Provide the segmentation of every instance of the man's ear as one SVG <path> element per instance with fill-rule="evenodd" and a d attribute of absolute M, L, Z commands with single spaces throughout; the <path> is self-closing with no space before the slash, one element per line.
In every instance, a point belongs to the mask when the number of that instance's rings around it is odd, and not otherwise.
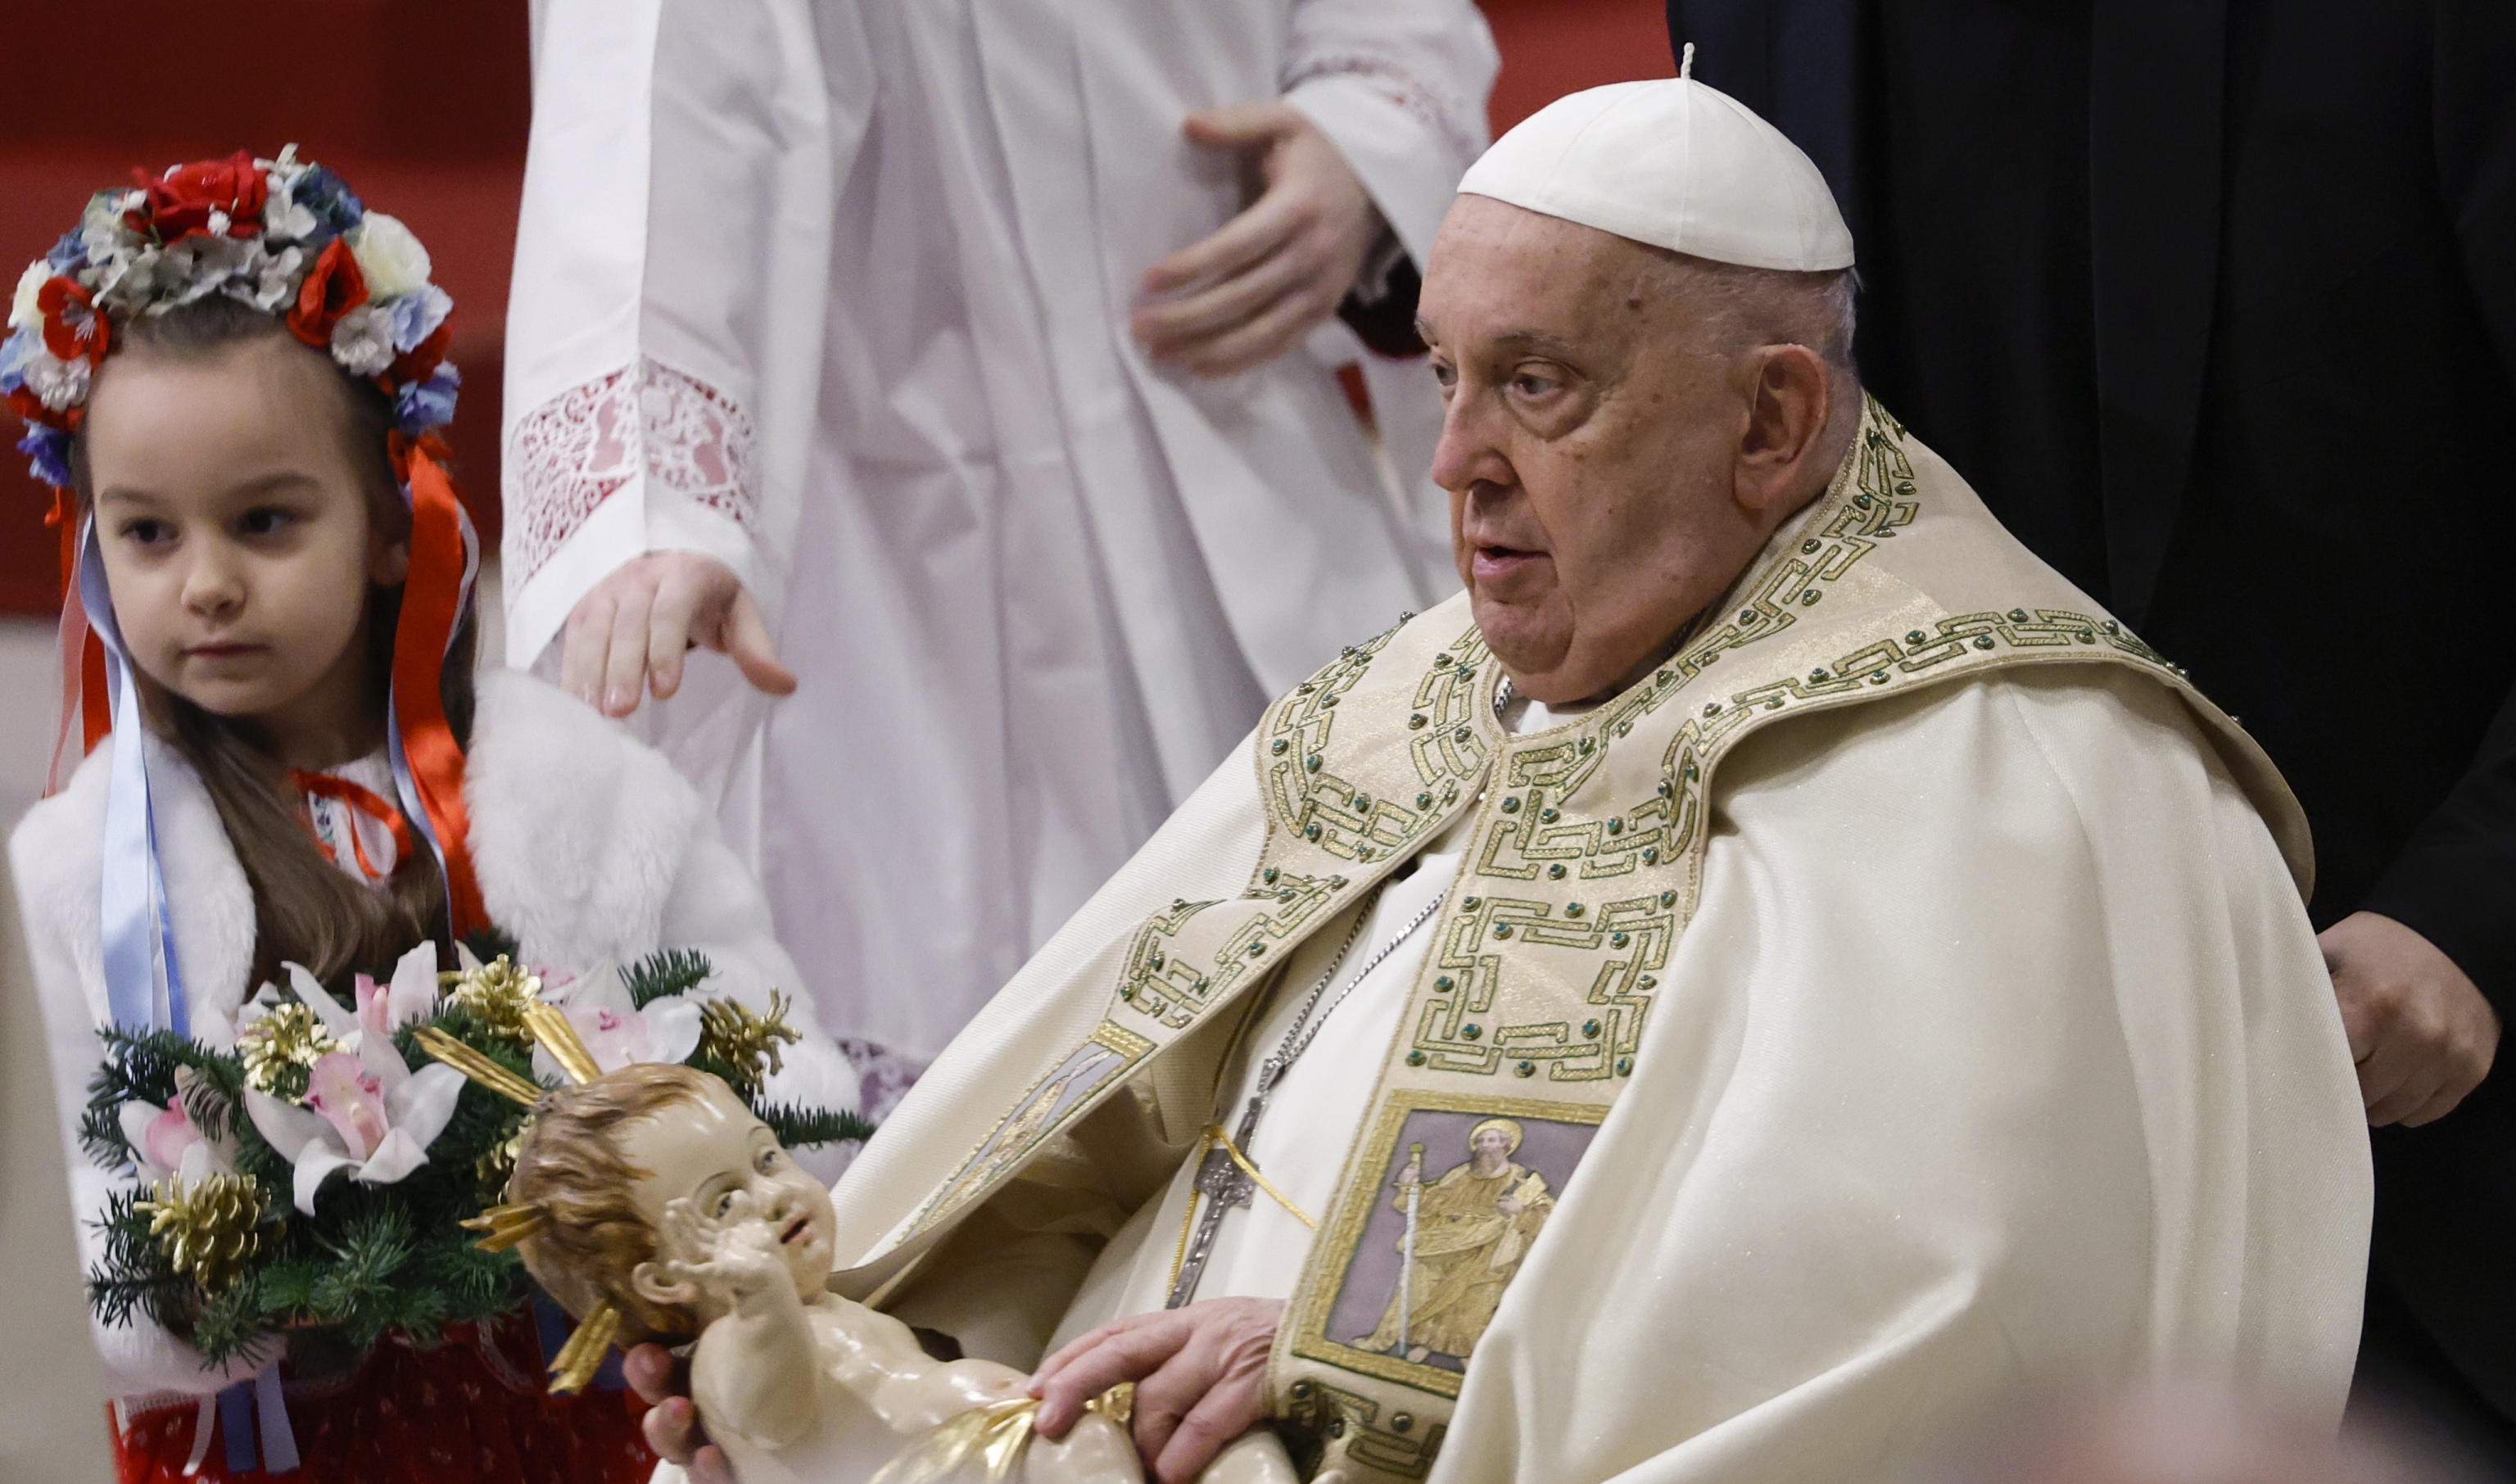
<path fill-rule="evenodd" d="M 1838 373 L 1812 350 L 1794 343 L 1761 346 L 1741 358 L 1739 375 L 1748 405 L 1738 452 L 1734 491 L 1741 504 L 1761 513 L 1791 505 L 1808 494 L 1808 464 L 1824 445 Z"/>
<path fill-rule="evenodd" d="M 663 1264 L 651 1260 L 636 1265 L 630 1276 L 631 1289 L 641 1297 L 653 1304 L 664 1307 L 685 1307 L 694 1302 L 698 1296 L 697 1286 L 690 1280 L 674 1277 Z"/>

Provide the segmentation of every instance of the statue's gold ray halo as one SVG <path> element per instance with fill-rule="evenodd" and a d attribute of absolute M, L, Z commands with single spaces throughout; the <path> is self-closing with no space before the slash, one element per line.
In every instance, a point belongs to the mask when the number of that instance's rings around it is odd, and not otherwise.
<path fill-rule="evenodd" d="M 524 1025 L 570 1080 L 581 1084 L 592 1081 L 601 1075 L 601 1068 L 559 1007 L 536 1000 L 523 1010 Z"/>
<path fill-rule="evenodd" d="M 423 1027 L 414 1034 L 419 1044 L 432 1058 L 456 1068 L 472 1081 L 529 1109 L 537 1102 L 544 1088 L 454 1037 L 433 1027 Z"/>
<path fill-rule="evenodd" d="M 587 1313 L 550 1364 L 552 1394 L 577 1392 L 593 1378 L 618 1332 L 622 1316 L 608 1300 Z M 432 1057 L 457 1068 L 474 1081 L 529 1108 L 539 1101 L 542 1088 L 458 1039 L 431 1027 L 416 1033 L 421 1045 Z M 601 1068 L 559 1007 L 535 1000 L 521 1012 L 526 1029 L 572 1081 L 583 1084 L 601 1075 Z M 493 1251 L 508 1250 L 537 1234 L 548 1224 L 548 1213 L 536 1204 L 510 1204 L 492 1208 L 460 1225 L 486 1234 L 475 1246 Z"/>
<path fill-rule="evenodd" d="M 509 1204 L 490 1208 L 476 1217 L 466 1219 L 458 1223 L 465 1229 L 486 1234 L 474 1246 L 490 1252 L 505 1251 L 541 1232 L 547 1224 L 547 1214 L 540 1206 L 531 1204 Z"/>

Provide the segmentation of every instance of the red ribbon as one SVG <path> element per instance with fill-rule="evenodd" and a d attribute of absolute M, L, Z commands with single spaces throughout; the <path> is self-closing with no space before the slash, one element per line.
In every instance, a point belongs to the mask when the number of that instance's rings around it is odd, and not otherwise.
<path fill-rule="evenodd" d="M 55 488 L 53 506 L 44 521 L 58 530 L 63 601 L 60 637 L 63 684 L 59 728 L 51 755 L 46 793 L 58 792 L 66 783 L 65 755 L 73 712 L 78 716 L 81 736 L 80 757 L 85 756 L 110 730 L 110 709 L 106 695 L 105 657 L 101 637 L 90 626 L 80 595 L 78 577 L 80 521 L 74 497 L 68 488 Z"/>
<path fill-rule="evenodd" d="M 442 857 L 454 933 L 458 941 L 489 921 L 469 853 L 468 810 L 463 795 L 464 756 L 443 710 L 440 684 L 447 644 L 457 621 L 466 561 L 462 507 L 449 478 L 425 445 L 401 445 L 397 439 L 396 461 L 405 464 L 412 507 L 411 560 L 395 640 L 392 677 L 404 755 Z"/>
<path fill-rule="evenodd" d="M 290 770 L 291 783 L 306 795 L 335 799 L 386 827 L 396 848 L 396 867 L 408 858 L 415 846 L 408 826 L 398 809 L 370 790 L 345 779 L 318 772 Z M 349 832 L 356 866 L 366 880 L 388 879 L 392 871 L 378 869 L 369 858 L 355 827 Z M 316 836 L 317 844 L 338 865 L 338 856 Z M 307 819 L 310 833 L 314 830 L 313 820 Z"/>

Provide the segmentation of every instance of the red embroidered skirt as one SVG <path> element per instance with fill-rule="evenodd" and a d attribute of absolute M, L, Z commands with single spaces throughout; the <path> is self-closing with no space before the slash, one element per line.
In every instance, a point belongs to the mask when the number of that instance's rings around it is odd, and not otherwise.
<path fill-rule="evenodd" d="M 231 1474 L 224 1435 L 212 1436 L 195 1474 L 186 1475 L 203 1414 L 192 1404 L 162 1408 L 135 1417 L 115 1440 L 119 1484 L 645 1484 L 656 1462 L 639 1431 L 645 1406 L 629 1393 L 594 1390 L 561 1398 L 546 1394 L 541 1348 L 528 1312 L 494 1326 L 458 1326 L 439 1348 L 424 1350 L 397 1342 L 380 1343 L 347 1378 L 286 1384 L 288 1413 L 301 1463 L 292 1472 Z"/>

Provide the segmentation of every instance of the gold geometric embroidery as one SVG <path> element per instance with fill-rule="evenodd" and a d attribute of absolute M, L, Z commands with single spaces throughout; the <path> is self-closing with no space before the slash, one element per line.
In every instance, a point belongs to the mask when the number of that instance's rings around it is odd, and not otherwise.
<path fill-rule="evenodd" d="M 1176 937 L 1195 914 L 1219 904 L 1209 901 L 1193 903 L 1182 900 L 1148 919 L 1138 932 L 1125 959 L 1119 993 L 1120 1000 L 1158 1020 L 1177 1013 L 1187 1017 L 1207 1002 L 1213 991 L 1211 966 L 1195 963 L 1177 951 Z"/>
<path fill-rule="evenodd" d="M 1479 896 L 1462 898 L 1436 946 L 1433 980 L 1414 1030 L 1407 1065 L 1426 1071 L 1489 1077 L 1504 1072 L 1551 1082 L 1593 1081 L 1630 1074 L 1653 996 L 1677 935 L 1676 892 L 1663 891 L 1588 905 Z M 1527 949 L 1556 949 L 1596 954 L 1579 1020 L 1498 1023 L 1492 1016 L 1503 996 L 1503 954 L 1515 943 L 1522 951 L 1518 973 L 1533 972 Z"/>
<path fill-rule="evenodd" d="M 1850 486 L 1855 493 L 1770 569 L 1752 590 L 1742 596 L 1740 607 L 1698 634 L 1672 663 L 1679 672 L 1690 678 L 1715 663 L 1725 653 L 1780 635 L 1797 623 L 1801 612 L 1819 605 L 1826 588 L 1915 518 L 1919 510 L 1914 471 L 1899 441 L 1903 431 L 1873 403 L 1862 427 Z"/>
<path fill-rule="evenodd" d="M 1287 1405 L 1282 1423 L 1286 1445 L 1305 1477 L 1317 1470 L 1329 1444 L 1343 1440 L 1348 1460 L 1402 1478 L 1418 1479 L 1428 1474 L 1447 1430 L 1447 1420 L 1420 1420 L 1404 1411 L 1393 1412 L 1383 1425 L 1379 1402 L 1310 1378 L 1296 1380 L 1287 1389 Z"/>
<path fill-rule="evenodd" d="M 1901 637 L 1876 641 L 1806 675 L 1773 681 L 1704 704 L 1700 715 L 1683 721 L 1663 753 L 1664 784 L 1672 788 L 1674 808 L 1668 851 L 1680 854 L 1690 847 L 1700 819 L 1702 760 L 1720 739 L 1756 717 L 1794 705 L 1844 698 L 1925 672 L 1946 663 L 2004 650 L 2069 651 L 2081 647 L 2102 648 L 2181 678 L 2185 672 L 2115 621 L 2060 609 L 2015 610 L 1955 615 L 1936 621 L 1932 630 L 1912 629 Z"/>
<path fill-rule="evenodd" d="M 1267 869 L 1260 884 L 1235 902 L 1176 902 L 1170 910 L 1155 914 L 1139 930 L 1125 959 L 1118 993 L 1121 1003 L 1174 1028 L 1184 1028 L 1216 999 L 1231 993 L 1245 974 L 1273 969 L 1282 956 L 1278 948 L 1304 937 L 1348 882 L 1342 875 L 1320 877 Z M 1212 950 L 1183 948 L 1179 938 L 1191 927 L 1199 914 L 1219 908 L 1247 913 Z M 1251 911 L 1251 898 L 1267 901 L 1272 906 Z"/>
<path fill-rule="evenodd" d="M 1408 747 L 1415 787 L 1378 796 L 1329 767 L 1327 749 L 1339 703 L 1349 696 L 1398 628 L 1350 648 L 1269 710 L 1265 723 L 1266 793 L 1271 810 L 1290 834 L 1340 860 L 1362 863 L 1403 856 L 1457 799 L 1462 784 L 1474 779 L 1485 765 L 1484 744 L 1475 728 L 1477 677 L 1489 656 L 1480 633 L 1472 625 L 1418 683 L 1408 718 Z"/>

